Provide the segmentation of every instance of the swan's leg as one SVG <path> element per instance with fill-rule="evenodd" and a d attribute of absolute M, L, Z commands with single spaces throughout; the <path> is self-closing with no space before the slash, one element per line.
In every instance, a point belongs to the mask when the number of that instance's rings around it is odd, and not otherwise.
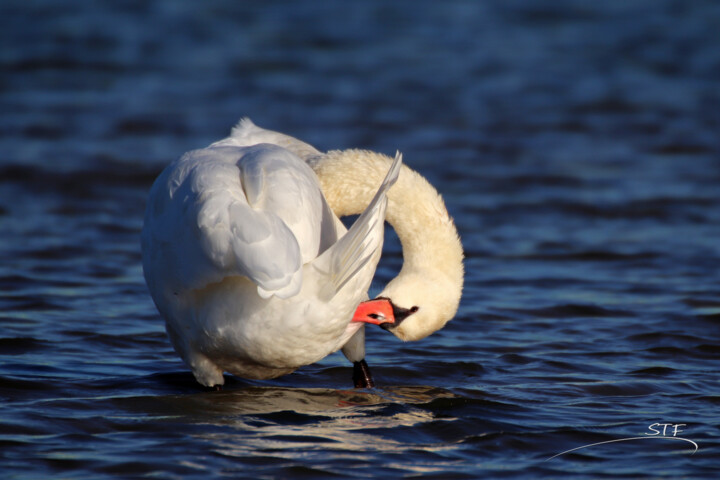
<path fill-rule="evenodd" d="M 365 326 L 364 323 L 343 347 L 342 350 L 347 359 L 353 362 L 353 381 L 356 388 L 374 388 L 374 382 L 368 366 L 365 360 Z"/>
<path fill-rule="evenodd" d="M 364 359 L 354 363 L 353 376 L 353 380 L 355 388 L 374 388 L 374 383 L 369 367 Z"/>
<path fill-rule="evenodd" d="M 222 385 L 224 384 L 223 371 L 204 355 L 198 351 L 192 350 L 188 356 L 187 361 L 197 381 L 204 386 L 216 389 L 222 389 Z"/>

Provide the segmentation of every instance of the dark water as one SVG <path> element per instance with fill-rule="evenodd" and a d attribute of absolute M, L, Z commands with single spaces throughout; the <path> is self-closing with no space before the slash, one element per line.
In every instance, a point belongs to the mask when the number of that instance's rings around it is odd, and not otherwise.
<path fill-rule="evenodd" d="M 715 478 L 720 462 L 720 3 L 712 1 L 583 2 L 579 1 L 308 2 L 160 1 L 82 2 L 4 0 L 0 14 L 0 477 L 12 479 L 133 477 L 216 478 L 422 477 L 427 478 Z M 230 378 L 223 393 L 202 391 L 173 352 L 145 288 L 140 267 L 139 236 L 146 192 L 159 169 L 185 151 L 218 140 L 244 114 L 263 126 L 290 133 L 323 149 L 363 147 L 391 154 L 397 149 L 444 194 L 467 251 L 465 295 L 457 318 L 438 334 L 418 343 L 402 344 L 381 330 L 369 332 L 369 359 L 380 387 L 372 391 L 350 390 L 350 367 L 339 354 L 276 381 L 251 382 Z M 593 443 L 647 436 L 654 423 L 684 424 L 677 435 L 697 443 L 657 438 L 606 443 L 545 460 L 564 451 Z M 375 289 L 392 277 L 402 261 L 398 244 L 390 240 Z"/>

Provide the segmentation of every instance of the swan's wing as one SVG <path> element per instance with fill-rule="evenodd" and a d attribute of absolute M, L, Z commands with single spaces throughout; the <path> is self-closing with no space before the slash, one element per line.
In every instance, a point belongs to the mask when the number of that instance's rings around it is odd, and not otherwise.
<path fill-rule="evenodd" d="M 231 135 L 227 138 L 218 142 L 213 145 L 229 144 L 240 146 L 250 146 L 263 143 L 266 143 L 279 146 L 293 153 L 302 159 L 306 160 L 311 157 L 322 154 L 318 150 L 308 144 L 288 135 L 262 128 L 255 125 L 250 119 L 246 117 L 241 120 L 232 130 Z"/>
<path fill-rule="evenodd" d="M 149 285 L 155 276 L 159 284 L 172 285 L 173 289 L 198 289 L 231 275 L 244 275 L 258 286 L 258 293 L 266 298 L 273 294 L 285 298 L 295 295 L 300 289 L 302 281 L 302 265 L 319 254 L 323 215 L 323 199 L 316 177 L 306 164 L 290 152 L 271 145 L 258 145 L 250 148 L 214 147 L 190 152 L 168 168 L 157 180 L 151 191 L 143 234 L 143 260 Z"/>
<path fill-rule="evenodd" d="M 383 240 L 385 213 L 387 205 L 387 193 L 389 189 L 397 180 L 402 162 L 402 155 L 398 152 L 386 176 L 369 205 L 353 224 L 345 235 L 334 245 L 326 251 L 313 263 L 314 267 L 326 275 L 330 281 L 320 294 L 327 299 L 331 298 L 338 292 L 357 274 L 370 264 L 376 265 L 381 253 Z M 373 275 L 369 275 L 368 286 Z"/>
<path fill-rule="evenodd" d="M 299 158 L 288 150 L 270 144 L 260 144 L 252 147 L 248 147 L 240 165 L 242 186 L 248 202 L 253 209 L 280 218 L 293 234 L 299 244 L 302 263 L 307 263 L 316 258 L 321 251 L 338 240 L 335 228 L 335 218 L 324 199 L 319 181 L 310 167 Z"/>

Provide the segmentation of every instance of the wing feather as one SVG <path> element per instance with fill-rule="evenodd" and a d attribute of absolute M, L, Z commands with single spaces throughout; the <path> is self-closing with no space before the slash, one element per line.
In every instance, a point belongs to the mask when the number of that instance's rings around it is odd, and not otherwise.
<path fill-rule="evenodd" d="M 275 294 L 283 299 L 297 294 L 301 288 L 303 264 L 317 256 L 321 248 L 321 226 L 326 208 L 319 184 L 312 170 L 297 156 L 282 148 L 266 144 L 249 147 L 216 146 L 190 152 L 166 169 L 151 190 L 143 236 L 143 251 L 146 276 L 161 275 L 165 277 L 161 284 L 172 285 L 172 289 L 185 288 L 200 288 L 231 275 L 245 275 L 257 285 L 259 294 L 265 298 Z"/>
<path fill-rule="evenodd" d="M 402 162 L 402 155 L 398 152 L 386 176 L 370 204 L 352 225 L 348 231 L 339 241 L 320 256 L 313 265 L 330 279 L 322 294 L 326 298 L 331 298 L 336 294 L 370 262 L 378 259 L 382 249 L 385 213 L 387 205 L 387 191 L 397 180 Z"/>

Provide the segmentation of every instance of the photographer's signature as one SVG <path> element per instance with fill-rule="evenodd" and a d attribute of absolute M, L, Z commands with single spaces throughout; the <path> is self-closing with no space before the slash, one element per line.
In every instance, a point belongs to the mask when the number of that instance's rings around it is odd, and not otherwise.
<path fill-rule="evenodd" d="M 680 428 L 688 425 L 684 424 L 660 423 L 653 423 L 647 428 L 651 433 L 646 432 L 643 436 L 629 437 L 599 442 L 585 445 L 570 449 L 552 456 L 545 461 L 551 460 L 562 455 L 582 449 L 600 445 L 618 442 L 654 439 L 659 439 L 679 441 L 690 443 L 694 447 L 693 454 L 698 451 L 698 444 L 690 439 L 678 436 L 678 434 L 684 431 Z"/>

